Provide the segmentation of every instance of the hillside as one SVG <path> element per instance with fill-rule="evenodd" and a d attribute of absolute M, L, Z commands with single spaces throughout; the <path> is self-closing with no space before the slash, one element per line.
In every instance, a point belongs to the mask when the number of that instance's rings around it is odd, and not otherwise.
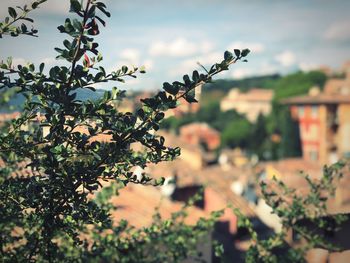
<path fill-rule="evenodd" d="M 95 100 L 99 98 L 103 95 L 105 91 L 98 88 L 95 92 L 91 90 L 87 89 L 78 89 L 76 90 L 77 94 L 77 99 L 80 100 L 84 101 L 89 99 L 91 100 Z M 17 94 L 10 100 L 9 105 L 11 107 L 11 111 L 5 108 L 1 109 L 0 112 L 18 111 L 22 109 L 25 100 L 24 96 L 21 94 Z"/>

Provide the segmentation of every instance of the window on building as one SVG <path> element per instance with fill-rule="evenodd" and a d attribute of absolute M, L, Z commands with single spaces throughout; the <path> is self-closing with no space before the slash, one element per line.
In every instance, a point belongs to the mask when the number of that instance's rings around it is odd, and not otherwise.
<path fill-rule="evenodd" d="M 298 106 L 298 117 L 303 117 L 304 115 L 304 106 Z"/>
<path fill-rule="evenodd" d="M 318 106 L 314 105 L 311 107 L 311 116 L 315 118 L 319 117 L 318 116 Z"/>
<path fill-rule="evenodd" d="M 316 151 L 310 151 L 309 154 L 310 160 L 313 161 L 317 161 L 318 159 L 318 152 Z"/>

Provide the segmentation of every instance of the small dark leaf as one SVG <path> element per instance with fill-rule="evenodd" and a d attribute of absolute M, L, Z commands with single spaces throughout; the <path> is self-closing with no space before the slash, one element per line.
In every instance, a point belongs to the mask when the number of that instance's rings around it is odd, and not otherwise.
<path fill-rule="evenodd" d="M 193 72 L 192 77 L 193 81 L 198 82 L 200 80 L 198 71 L 196 70 L 194 71 Z"/>
<path fill-rule="evenodd" d="M 105 21 L 100 18 L 101 17 L 95 16 L 96 19 L 100 21 L 99 22 L 105 27 L 106 25 Z"/>
<path fill-rule="evenodd" d="M 224 56 L 224 60 L 227 61 L 231 60 L 233 58 L 233 54 L 231 52 L 227 51 L 225 51 Z"/>
<path fill-rule="evenodd" d="M 59 33 L 63 33 L 66 32 L 65 27 L 62 25 L 58 26 L 57 29 L 61 32 Z"/>
<path fill-rule="evenodd" d="M 191 83 L 191 81 L 188 75 L 184 75 L 183 78 L 184 81 L 186 85 L 190 85 Z"/>
<path fill-rule="evenodd" d="M 76 13 L 80 11 L 81 11 L 81 6 L 79 2 L 80 1 L 75 0 L 71 0 L 70 3 L 70 12 L 76 12 Z"/>
<path fill-rule="evenodd" d="M 33 2 L 32 4 L 32 8 L 35 9 L 38 7 L 39 3 L 37 2 Z"/>
<path fill-rule="evenodd" d="M 8 11 L 9 15 L 13 18 L 16 18 L 17 16 L 17 14 L 14 8 L 10 7 L 8 7 Z"/>
<path fill-rule="evenodd" d="M 250 52 L 250 50 L 248 49 L 243 49 L 241 55 L 243 56 L 241 57 L 246 57 Z"/>
<path fill-rule="evenodd" d="M 160 113 L 157 113 L 155 117 L 155 121 L 159 121 L 163 119 L 165 115 L 163 112 L 158 112 Z"/>
<path fill-rule="evenodd" d="M 198 102 L 195 98 L 195 90 L 193 89 L 184 96 L 185 100 L 189 103 L 194 103 Z"/>
<path fill-rule="evenodd" d="M 234 52 L 237 57 L 239 57 L 241 53 L 242 52 L 238 49 L 234 49 Z"/>
<path fill-rule="evenodd" d="M 22 19 L 30 22 L 33 23 L 34 21 L 34 20 L 30 18 L 25 17 Z"/>
<path fill-rule="evenodd" d="M 122 71 L 125 75 L 128 71 L 128 67 L 126 66 L 122 66 Z"/>
<path fill-rule="evenodd" d="M 179 87 L 174 85 L 169 84 L 171 83 L 166 82 L 164 83 L 163 84 L 163 89 L 167 92 L 173 95 L 177 95 L 178 91 L 179 91 Z"/>

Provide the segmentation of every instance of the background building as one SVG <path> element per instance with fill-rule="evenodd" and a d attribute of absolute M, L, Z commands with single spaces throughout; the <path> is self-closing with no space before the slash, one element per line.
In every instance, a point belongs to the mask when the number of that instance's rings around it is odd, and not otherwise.
<path fill-rule="evenodd" d="M 220 105 L 221 111 L 235 110 L 241 114 L 245 114 L 248 120 L 252 122 L 256 121 L 259 114 L 268 115 L 271 111 L 271 106 L 272 108 L 271 102 L 275 93 L 271 90 L 261 89 L 254 88 L 245 93 L 240 92 L 239 88 L 231 89 L 227 96 L 221 101 Z"/>

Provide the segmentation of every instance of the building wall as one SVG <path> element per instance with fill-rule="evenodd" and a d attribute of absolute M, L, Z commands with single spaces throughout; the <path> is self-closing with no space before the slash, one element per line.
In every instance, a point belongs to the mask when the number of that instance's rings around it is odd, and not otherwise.
<path fill-rule="evenodd" d="M 180 138 L 184 141 L 189 144 L 196 145 L 200 145 L 202 142 L 206 144 L 209 150 L 214 150 L 219 147 L 221 142 L 220 139 L 220 135 L 217 131 L 210 127 L 206 124 L 202 123 L 196 123 L 194 124 L 189 124 L 184 126 L 180 128 Z"/>
<path fill-rule="evenodd" d="M 227 207 L 227 201 L 224 199 L 215 191 L 209 186 L 205 188 L 204 195 L 204 210 L 207 212 L 211 212 L 216 211 L 221 209 L 225 209 L 223 216 L 221 217 L 219 221 L 224 222 L 228 222 L 229 226 L 229 232 L 234 235 L 237 231 L 237 218 L 234 214 L 231 208 L 226 208 L 224 207 Z"/>
<path fill-rule="evenodd" d="M 181 150 L 181 156 L 180 154 L 179 158 L 187 162 L 191 167 L 192 168 L 197 170 L 201 169 L 204 165 L 202 154 L 199 152 L 188 150 L 186 148 L 182 147 Z"/>
<path fill-rule="evenodd" d="M 320 136 L 319 157 L 319 163 L 324 164 L 328 163 L 328 158 L 327 149 L 328 145 L 327 140 L 327 109 L 326 105 L 319 105 L 320 110 L 319 114 L 320 116 Z"/>
<path fill-rule="evenodd" d="M 229 98 L 222 100 L 222 101 L 220 105 L 222 111 L 235 110 L 240 113 L 245 114 L 248 120 L 252 122 L 255 122 L 259 114 L 268 115 L 271 111 L 271 103 L 270 101 L 264 102 L 266 101 L 249 101 L 233 100 Z"/>
<path fill-rule="evenodd" d="M 325 127 L 326 113 L 326 108 L 322 105 L 300 105 L 296 106 L 292 106 L 291 111 L 292 117 L 298 120 L 302 147 L 303 157 L 305 160 L 312 161 L 319 161 L 324 158 L 325 142 L 324 140 L 326 131 Z"/>
<path fill-rule="evenodd" d="M 350 153 L 350 105 L 348 104 L 340 104 L 338 108 L 338 120 L 339 126 L 337 142 L 338 155 L 341 156 L 347 155 L 347 157 Z"/>
<path fill-rule="evenodd" d="M 304 105 L 295 105 L 291 106 L 291 113 L 293 118 L 298 120 L 302 145 L 303 157 L 306 160 L 319 162 L 321 164 L 331 164 L 337 161 L 344 156 L 350 156 L 350 104 L 342 103 L 337 104 L 326 104 Z"/>

